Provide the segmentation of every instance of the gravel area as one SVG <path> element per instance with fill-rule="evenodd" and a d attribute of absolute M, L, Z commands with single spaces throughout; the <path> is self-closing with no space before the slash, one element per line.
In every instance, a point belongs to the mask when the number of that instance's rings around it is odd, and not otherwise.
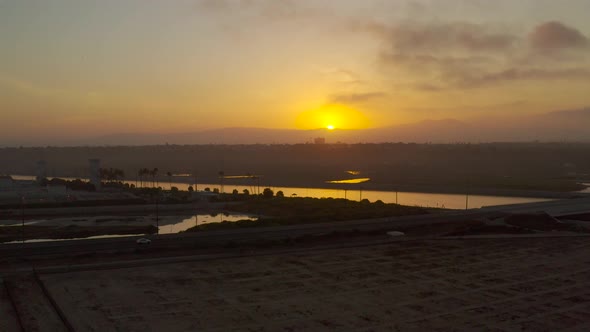
<path fill-rule="evenodd" d="M 294 253 L 178 263 L 109 270 L 96 270 L 42 275 L 41 279 L 76 331 L 386 331 L 438 331 L 461 330 L 525 331 L 588 330 L 590 325 L 590 244 L 586 237 L 570 238 L 488 239 L 466 240 L 424 240 Z"/>

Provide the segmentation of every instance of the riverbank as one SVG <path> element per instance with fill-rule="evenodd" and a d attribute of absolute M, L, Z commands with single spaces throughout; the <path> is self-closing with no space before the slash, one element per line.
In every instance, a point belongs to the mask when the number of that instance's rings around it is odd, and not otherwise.
<path fill-rule="evenodd" d="M 106 226 L 79 226 L 75 225 L 61 226 L 41 226 L 29 225 L 22 227 L 0 227 L 0 243 L 16 242 L 24 240 L 30 240 L 41 241 L 46 240 L 79 239 L 92 237 L 124 235 L 151 234 L 157 233 L 157 228 L 153 225 L 128 225 Z"/>
<path fill-rule="evenodd" d="M 26 209 L 24 212 L 24 219 L 66 216 L 74 217 L 79 216 L 121 215 L 154 215 L 157 213 L 162 216 L 166 215 L 193 214 L 197 212 L 216 213 L 224 212 L 226 207 L 236 203 L 230 202 L 221 202 L 217 203 L 211 203 L 201 204 L 197 203 L 177 204 L 157 204 L 128 205 L 80 207 L 66 207 L 44 208 Z M 5 210 L 0 210 L 0 220 L 15 219 L 21 219 L 22 210 L 18 209 L 7 209 Z"/>
<path fill-rule="evenodd" d="M 566 199 L 590 196 L 590 193 L 579 192 L 589 187 L 583 185 L 577 186 L 575 191 L 562 191 L 513 189 L 491 188 L 478 188 L 455 186 L 415 185 L 371 184 L 373 183 L 362 184 L 363 190 L 421 193 L 439 194 L 476 195 L 486 196 L 513 197 L 543 198 L 554 199 Z M 337 189 L 346 189 L 344 186 Z"/>

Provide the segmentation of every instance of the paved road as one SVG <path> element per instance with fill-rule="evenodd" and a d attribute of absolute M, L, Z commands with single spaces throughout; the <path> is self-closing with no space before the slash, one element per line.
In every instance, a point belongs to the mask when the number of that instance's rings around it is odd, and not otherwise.
<path fill-rule="evenodd" d="M 271 240 L 275 239 L 292 238 L 308 235 L 319 235 L 337 231 L 348 231 L 355 230 L 364 231 L 393 229 L 399 227 L 459 222 L 506 213 L 516 213 L 544 211 L 556 217 L 571 214 L 590 213 L 590 198 L 576 199 L 492 207 L 462 211 L 452 211 L 438 214 L 374 219 L 327 223 L 261 228 L 229 230 L 221 231 L 211 231 L 200 233 L 191 233 L 158 235 L 152 236 L 151 250 L 181 248 L 191 248 L 198 245 L 222 244 L 237 241 L 258 239 Z M 139 246 L 134 242 L 138 237 L 63 241 L 17 244 L 8 244 L 0 245 L 0 257 L 24 257 L 38 255 L 56 255 L 76 253 L 132 250 Z"/>
<path fill-rule="evenodd" d="M 577 214 L 590 213 L 590 197 L 581 198 L 564 200 L 560 200 L 541 202 L 509 205 L 486 207 L 479 210 L 484 211 L 498 211 L 512 213 L 534 212 L 543 211 L 555 217 L 559 217 L 568 215 Z"/>

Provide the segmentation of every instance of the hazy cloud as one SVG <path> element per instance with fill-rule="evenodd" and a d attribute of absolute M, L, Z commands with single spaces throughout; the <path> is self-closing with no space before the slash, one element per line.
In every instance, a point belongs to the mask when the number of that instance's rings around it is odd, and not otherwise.
<path fill-rule="evenodd" d="M 584 80 L 590 80 L 590 69 L 582 68 L 550 69 L 537 69 L 539 68 L 525 69 L 512 68 L 501 71 L 490 73 L 479 76 L 470 77 L 466 76 L 461 77 L 455 84 L 464 88 L 471 88 L 487 86 L 505 82 L 527 80 Z"/>
<path fill-rule="evenodd" d="M 319 68 L 318 73 L 323 76 L 324 76 L 337 83 L 347 85 L 361 85 L 365 83 L 360 77 L 360 75 L 354 71 L 342 68 L 331 68 Z"/>
<path fill-rule="evenodd" d="M 410 85 L 413 89 L 426 92 L 439 92 L 445 90 L 445 88 L 439 85 L 437 85 L 430 83 L 418 83 L 416 84 Z"/>
<path fill-rule="evenodd" d="M 409 54 L 397 53 L 393 54 L 391 53 L 385 52 L 381 54 L 380 59 L 383 62 L 409 67 L 413 67 L 420 70 L 425 70 L 441 68 L 466 67 L 488 65 L 492 64 L 496 61 L 490 57 L 474 55 L 475 56 L 456 56 L 438 55 L 436 56 L 428 54 L 408 55 Z"/>
<path fill-rule="evenodd" d="M 238 13 L 243 14 L 243 12 L 250 11 L 256 15 L 263 23 L 267 20 L 281 20 L 303 18 L 312 18 L 318 14 L 317 8 L 312 7 L 302 1 L 290 0 L 197 0 L 198 9 L 219 13 Z"/>
<path fill-rule="evenodd" d="M 387 96 L 387 94 L 383 92 L 371 92 L 367 93 L 362 93 L 342 94 L 338 94 L 331 97 L 331 102 L 347 104 L 355 104 L 368 102 L 377 99 L 383 98 Z"/>
<path fill-rule="evenodd" d="M 333 16 L 323 2 L 284 0 L 200 0 L 201 5 L 212 10 L 239 13 L 243 11 L 251 11 L 263 22 L 303 19 L 330 22 L 331 26 L 344 28 L 342 35 L 352 32 L 370 34 L 382 43 L 382 48 L 377 57 L 385 75 L 389 75 L 388 68 L 394 68 L 407 77 L 414 77 L 412 82 L 406 82 L 405 86 L 417 90 L 434 92 L 450 88 L 483 87 L 521 80 L 587 79 L 585 64 L 572 58 L 582 53 L 561 52 L 568 50 L 582 50 L 590 46 L 590 41 L 582 32 L 559 21 L 544 22 L 532 28 L 528 34 L 501 24 L 474 23 L 465 21 L 431 22 L 405 21 L 390 24 L 358 15 L 344 16 Z M 363 102 L 380 96 L 369 94 L 335 95 L 332 100 L 345 102 Z M 481 10 L 490 2 L 482 1 L 466 1 L 462 4 Z M 348 77 L 345 81 L 357 83 L 358 79 Z M 432 8 L 429 1 L 427 8 Z"/>

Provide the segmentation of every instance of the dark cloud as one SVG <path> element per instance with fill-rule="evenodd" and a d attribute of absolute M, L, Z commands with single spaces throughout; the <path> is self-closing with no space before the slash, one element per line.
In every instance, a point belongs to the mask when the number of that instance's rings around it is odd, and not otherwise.
<path fill-rule="evenodd" d="M 449 50 L 463 50 L 473 52 L 505 51 L 514 48 L 518 41 L 518 37 L 509 33 L 494 31 L 487 26 L 469 23 L 455 22 L 454 23 L 432 24 L 420 25 L 422 24 L 408 24 L 400 25 L 390 28 L 387 34 L 394 52 L 414 53 Z M 383 28 L 378 26 L 373 26 L 372 29 L 383 32 Z"/>
<path fill-rule="evenodd" d="M 555 80 L 590 80 L 590 70 L 584 60 L 584 56 L 577 53 L 577 58 L 565 50 L 576 50 L 585 49 L 590 46 L 590 41 L 579 31 L 559 22 L 549 22 L 537 25 L 529 35 L 520 35 L 491 28 L 487 26 L 468 23 L 426 24 L 428 25 L 407 24 L 389 28 L 378 24 L 368 24 L 366 30 L 381 37 L 385 44 L 379 58 L 386 71 L 391 68 L 404 71 L 420 79 L 409 86 L 416 90 L 432 92 L 458 88 L 465 89 L 500 85 L 510 82 L 532 80 L 546 81 Z"/>
<path fill-rule="evenodd" d="M 355 104 L 368 102 L 375 99 L 383 98 L 387 96 L 387 94 L 382 92 L 370 92 L 368 93 L 362 93 L 344 94 L 340 94 L 332 96 L 331 102 L 337 103 L 350 104 Z"/>
<path fill-rule="evenodd" d="M 540 50 L 549 50 L 572 49 L 587 48 L 590 44 L 589 39 L 576 29 L 567 26 L 560 22 L 552 21 L 537 26 L 529 36 L 530 45 L 535 49 Z"/>

